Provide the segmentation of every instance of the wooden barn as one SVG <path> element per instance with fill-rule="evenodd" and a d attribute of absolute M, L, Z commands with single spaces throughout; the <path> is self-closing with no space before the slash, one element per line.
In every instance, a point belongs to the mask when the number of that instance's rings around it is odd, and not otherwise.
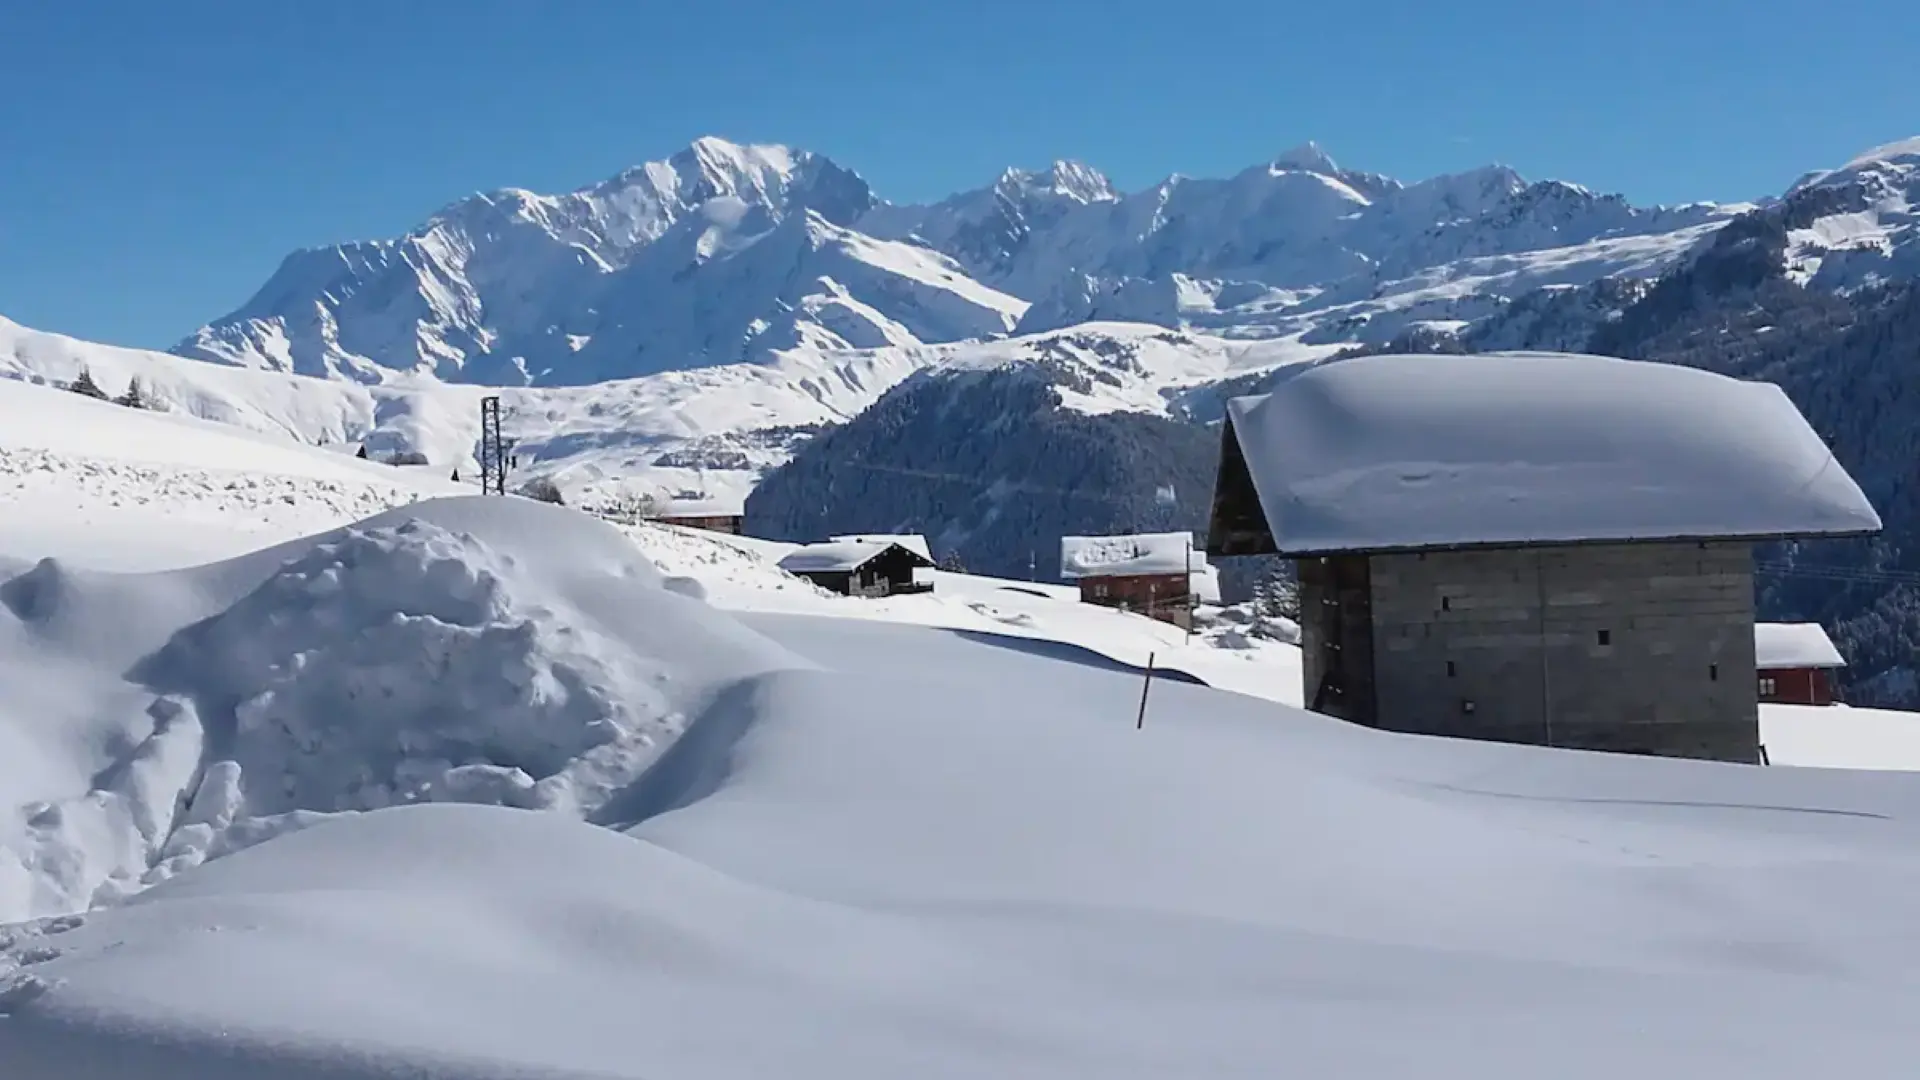
<path fill-rule="evenodd" d="M 1829 706 L 1835 702 L 1832 673 L 1845 665 L 1845 661 L 1823 628 L 1817 623 L 1760 623 L 1755 626 L 1755 647 L 1759 702 Z"/>
<path fill-rule="evenodd" d="M 780 559 L 780 568 L 831 591 L 851 596 L 872 597 L 930 592 L 934 587 L 922 574 L 934 567 L 932 560 L 897 542 L 831 541 L 801 547 Z"/>
<path fill-rule="evenodd" d="M 1752 763 L 1760 761 L 1752 545 L 1765 539 L 1873 534 L 1881 521 L 1861 491 L 1778 387 L 1676 366 L 1560 354 L 1361 356 L 1286 371 L 1268 394 L 1229 401 L 1207 548 L 1213 556 L 1277 554 L 1296 560 L 1301 584 L 1303 695 L 1310 708 L 1363 724 L 1405 732 Z"/>
<path fill-rule="evenodd" d="M 1191 626 L 1193 607 L 1200 602 L 1219 602 L 1218 580 L 1203 551 L 1195 547 L 1191 533 L 1172 533 L 1063 537 L 1061 543 L 1061 577 L 1079 584 L 1081 601 L 1133 611 L 1183 627 Z"/>
<path fill-rule="evenodd" d="M 651 519 L 667 524 L 740 536 L 743 530 L 744 512 L 739 503 L 715 500 L 666 500 L 658 504 Z"/>

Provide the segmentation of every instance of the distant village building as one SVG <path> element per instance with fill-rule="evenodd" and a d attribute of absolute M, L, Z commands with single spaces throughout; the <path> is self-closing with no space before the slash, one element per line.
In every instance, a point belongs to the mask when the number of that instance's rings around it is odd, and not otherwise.
<path fill-rule="evenodd" d="M 830 541 L 839 542 L 874 543 L 881 544 L 894 543 L 906 548 L 931 563 L 935 561 L 927 540 L 921 534 L 846 534 L 828 537 Z"/>
<path fill-rule="evenodd" d="M 1104 536 L 1068 536 L 1061 539 L 1061 576 L 1080 585 L 1081 601 L 1133 611 L 1183 627 L 1190 627 L 1192 608 L 1199 602 L 1219 602 L 1218 580 L 1203 551 L 1195 548 L 1191 534 L 1185 532 Z"/>
<path fill-rule="evenodd" d="M 1817 623 L 1760 623 L 1755 626 L 1755 647 L 1759 702 L 1830 706 L 1834 700 L 1831 672 L 1845 666 L 1845 661 L 1823 628 Z"/>
<path fill-rule="evenodd" d="M 1286 371 L 1268 394 L 1229 401 L 1207 549 L 1214 556 L 1277 554 L 1294 559 L 1299 569 L 1304 701 L 1317 711 L 1388 730 L 1599 750 L 1759 762 L 1751 545 L 1771 538 L 1871 534 L 1882 524 L 1861 491 L 1779 388 L 1681 367 L 1595 357 L 1536 355 L 1363 356 Z"/>
<path fill-rule="evenodd" d="M 665 500 L 656 503 L 652 519 L 662 523 L 740 536 L 743 530 L 744 512 L 740 503 L 715 500 Z"/>
<path fill-rule="evenodd" d="M 902 544 L 890 541 L 840 540 L 803 546 L 786 555 L 778 564 L 780 568 L 833 592 L 860 597 L 878 597 L 932 591 L 934 585 L 923 576 L 935 566 L 932 560 Z"/>

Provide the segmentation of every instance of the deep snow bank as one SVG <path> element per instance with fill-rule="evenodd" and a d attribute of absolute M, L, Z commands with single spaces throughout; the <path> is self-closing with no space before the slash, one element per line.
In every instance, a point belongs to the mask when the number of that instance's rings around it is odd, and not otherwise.
<path fill-rule="evenodd" d="M 162 575 L 85 575 L 48 560 L 0 585 L 0 809 L 0 919 L 76 911 L 328 814 L 424 800 L 489 802 L 589 815 L 633 781 L 713 693 L 744 676 L 801 662 L 674 587 L 613 527 L 568 510 L 522 500 L 472 498 L 427 502 L 372 518 L 358 526 L 211 566 Z"/>

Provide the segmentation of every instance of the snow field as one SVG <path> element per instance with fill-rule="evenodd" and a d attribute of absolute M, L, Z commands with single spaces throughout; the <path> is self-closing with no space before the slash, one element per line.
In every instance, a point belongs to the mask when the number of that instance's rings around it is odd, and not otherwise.
<path fill-rule="evenodd" d="M 11 1075 L 105 1077 L 131 1052 L 147 1077 L 536 1077 L 1235 1076 L 1255 1074 L 1610 1079 L 1623 1075 L 1888 1075 L 1911 1057 L 1914 939 L 1903 900 L 1920 881 L 1920 779 L 1898 775 L 1729 767 L 1386 735 L 1252 699 L 1174 683 L 1157 688 L 1144 731 L 1131 727 L 1139 680 L 1130 674 L 924 627 L 764 613 L 744 621 L 814 665 L 749 676 L 710 702 L 642 790 L 631 836 L 511 808 L 419 804 L 336 818 L 184 873 L 114 908 L 18 931 L 0 1057 Z"/>
<path fill-rule="evenodd" d="M 0 671 L 0 923 L 0 994 L 0 1076 L 26 1080 L 431 1077 L 491 1078 L 1298 1075 L 1524 1077 L 1897 1075 L 1917 1047 L 1905 1019 L 1916 1003 L 1907 899 L 1920 884 L 1920 776 L 1833 769 L 1755 769 L 1387 735 L 1297 710 L 1299 651 L 1221 613 L 1199 634 L 1078 602 L 1073 588 L 934 573 L 935 593 L 868 601 L 828 596 L 776 569 L 789 546 L 652 524 L 619 527 L 522 499 L 429 499 L 344 526 L 341 508 L 289 491 L 318 533 L 254 551 L 270 535 L 183 526 L 216 489 L 184 483 L 147 515 L 107 503 L 93 527 L 75 505 L 13 499 L 1 521 Z M 1888 767 L 1911 731 L 1897 714 L 1767 707 L 1762 716 L 1773 761 Z M 206 544 L 187 569 L 106 574 L 113 547 L 170 545 L 183 557 Z M 372 466 L 297 446 L 290 451 L 346 491 Z M 79 423 L 147 423 L 142 414 L 75 401 Z M 1151 687 L 1144 729 L 1133 728 L 1147 653 L 1169 673 Z M 204 453 L 176 451 L 169 469 L 210 473 Z M 65 557 L 98 529 L 99 562 Z M 115 565 L 178 565 L 142 551 Z"/>

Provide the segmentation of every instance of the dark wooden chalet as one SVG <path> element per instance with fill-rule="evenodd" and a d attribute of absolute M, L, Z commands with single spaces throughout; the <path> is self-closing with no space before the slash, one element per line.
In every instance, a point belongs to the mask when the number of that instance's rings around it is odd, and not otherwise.
<path fill-rule="evenodd" d="M 860 541 L 835 541 L 804 546 L 790 553 L 779 562 L 780 568 L 828 590 L 850 596 L 871 597 L 931 592 L 934 585 L 918 576 L 920 571 L 930 570 L 935 566 L 931 560 L 899 543 Z"/>

